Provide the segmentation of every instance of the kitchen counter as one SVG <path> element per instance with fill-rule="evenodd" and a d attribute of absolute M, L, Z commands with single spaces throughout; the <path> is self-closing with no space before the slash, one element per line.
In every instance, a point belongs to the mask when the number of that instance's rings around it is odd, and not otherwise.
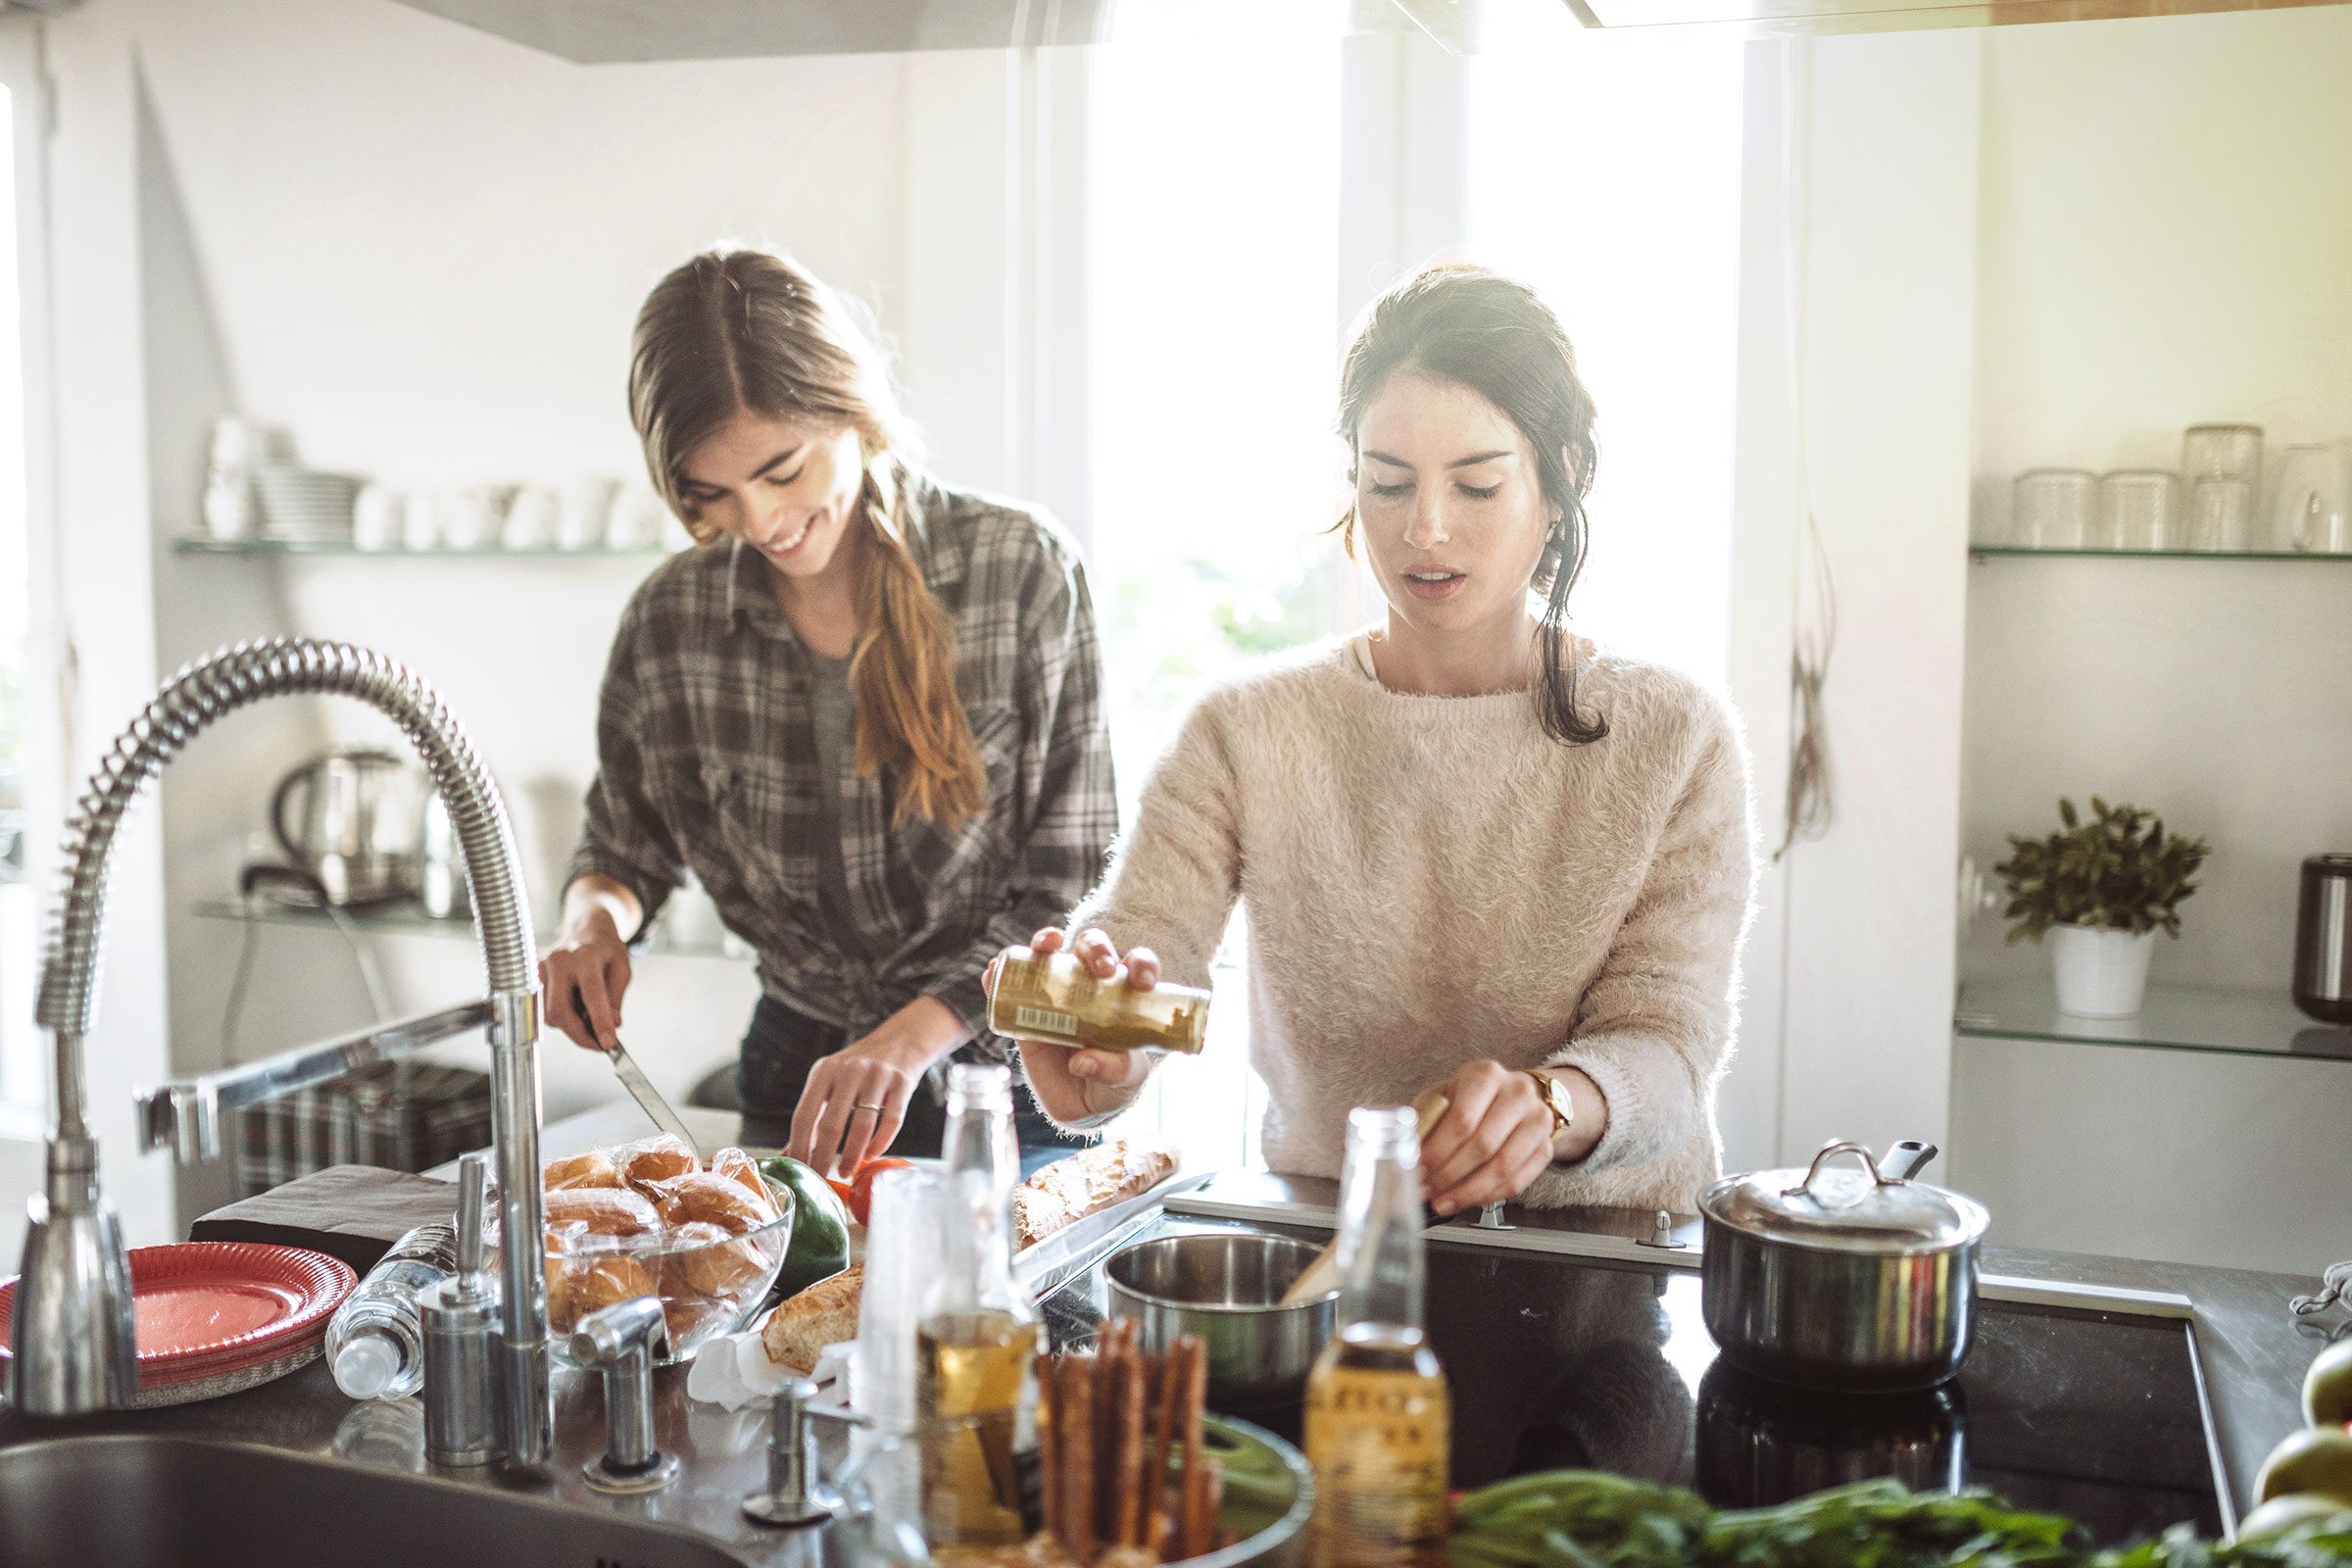
<path fill-rule="evenodd" d="M 0 1415 L 0 1446 L 67 1433 L 167 1433 L 255 1445 L 366 1466 L 529 1494 L 579 1507 L 695 1531 L 755 1566 L 852 1560 L 830 1531 L 770 1531 L 743 1519 L 737 1503 L 764 1480 L 765 1409 L 733 1414 L 686 1399 L 682 1368 L 656 1374 L 657 1441 L 685 1461 L 677 1484 L 645 1499 L 616 1499 L 589 1491 L 578 1468 L 603 1448 L 602 1394 L 595 1377 L 558 1371 L 557 1460 L 544 1476 L 518 1477 L 487 1472 L 433 1472 L 422 1457 L 421 1408 L 416 1400 L 355 1405 L 340 1395 L 320 1362 L 270 1385 L 206 1403 L 56 1424 Z M 2053 1287 L 2062 1305 L 2074 1289 L 2117 1294 L 2135 1310 L 2189 1319 L 2229 1491 L 2241 1504 L 2270 1446 L 2301 1421 L 2296 1397 L 2302 1373 L 2321 1341 L 2291 1319 L 2286 1301 L 2311 1284 L 2286 1277 L 1987 1247 L 1982 1258 L 1988 1285 L 2025 1293 Z M 1509 1231 L 1482 1233 L 1471 1215 L 1432 1229 L 1432 1245 L 1562 1254 L 1668 1276 L 1696 1267 L 1696 1222 L 1675 1227 L 1679 1249 L 1653 1249 L 1650 1216 L 1607 1211 L 1511 1211 Z M 1309 1228 L 1329 1225 L 1338 1197 L 1333 1183 L 1238 1172 L 1169 1200 L 1170 1219 L 1211 1223 L 1236 1219 Z M 648 1123 L 625 1102 L 549 1125 L 544 1142 L 548 1157 L 643 1135 Z M 773 1147 L 777 1131 L 720 1112 L 687 1109 L 689 1123 L 710 1148 L 732 1142 Z"/>

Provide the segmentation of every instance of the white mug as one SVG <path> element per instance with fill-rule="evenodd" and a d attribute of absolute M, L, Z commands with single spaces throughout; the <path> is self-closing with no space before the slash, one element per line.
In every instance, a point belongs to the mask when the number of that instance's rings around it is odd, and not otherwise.
<path fill-rule="evenodd" d="M 606 542 L 614 493 L 618 490 L 617 480 L 602 476 L 584 476 L 570 481 L 564 489 L 555 531 L 558 547 L 568 550 L 589 549 Z"/>
<path fill-rule="evenodd" d="M 353 517 L 353 539 L 356 547 L 363 550 L 387 550 L 403 544 L 405 516 L 402 496 L 379 483 L 368 483 L 362 488 L 355 499 Z"/>
<path fill-rule="evenodd" d="M 616 487 L 608 509 L 606 542 L 610 549 L 624 551 L 646 549 L 658 540 L 668 510 L 650 488 L 640 485 Z"/>
<path fill-rule="evenodd" d="M 441 498 L 432 492 L 419 490 L 409 494 L 403 503 L 401 541 L 403 548 L 414 551 L 424 551 L 436 548 L 443 542 L 443 522 Z"/>
<path fill-rule="evenodd" d="M 513 550 L 544 549 L 556 541 L 559 517 L 559 501 L 554 491 L 545 486 L 525 485 L 517 490 L 508 506 L 500 538 L 502 548 Z"/>
<path fill-rule="evenodd" d="M 502 519 L 496 494 L 486 487 L 472 487 L 447 497 L 443 533 L 444 542 L 450 549 L 470 550 L 489 548 L 499 539 Z"/>

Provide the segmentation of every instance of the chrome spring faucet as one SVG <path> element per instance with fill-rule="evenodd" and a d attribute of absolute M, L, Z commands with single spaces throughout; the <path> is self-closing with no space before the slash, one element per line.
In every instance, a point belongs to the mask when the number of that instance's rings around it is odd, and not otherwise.
<path fill-rule="evenodd" d="M 137 1387 L 131 1286 L 118 1220 L 100 1192 L 95 1143 L 88 1131 L 82 1046 L 92 1018 L 109 857 L 119 825 L 136 799 L 190 739 L 221 716 L 267 697 L 331 693 L 364 701 L 395 720 L 418 752 L 461 843 L 486 969 L 487 999 L 165 1087 L 140 1097 L 143 1147 L 170 1145 L 181 1161 L 218 1157 L 220 1112 L 395 1057 L 431 1041 L 486 1025 L 492 1050 L 492 1121 L 503 1237 L 536 1238 L 541 1232 L 539 1030 L 536 950 L 512 829 L 501 797 L 466 735 L 430 685 L 390 658 L 350 644 L 275 638 L 220 650 L 174 674 L 118 739 L 79 802 L 66 841 L 61 888 L 49 932 L 38 996 L 37 1020 L 54 1035 L 56 1100 L 43 1193 L 32 1199 L 11 1332 L 10 1404 L 28 1415 L 69 1415 L 127 1405 Z M 543 1465 L 553 1438 L 543 1250 L 529 1244 L 501 1248 L 500 1441 L 510 1463 Z"/>

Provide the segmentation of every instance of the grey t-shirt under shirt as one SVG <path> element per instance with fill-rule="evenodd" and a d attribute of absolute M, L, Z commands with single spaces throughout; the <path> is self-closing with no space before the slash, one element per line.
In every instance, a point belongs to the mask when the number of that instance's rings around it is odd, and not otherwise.
<path fill-rule="evenodd" d="M 856 923 L 850 916 L 848 878 L 843 850 L 843 795 L 854 769 L 856 708 L 850 685 L 850 659 L 827 659 L 810 652 L 810 714 L 820 788 L 817 795 L 819 852 L 815 894 L 838 946 L 851 956 L 863 956 Z"/>

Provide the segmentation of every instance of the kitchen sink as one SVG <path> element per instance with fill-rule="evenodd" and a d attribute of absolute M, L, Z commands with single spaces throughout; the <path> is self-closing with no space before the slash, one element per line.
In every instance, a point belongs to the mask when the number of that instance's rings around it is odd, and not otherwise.
<path fill-rule="evenodd" d="M 377 1471 L 266 1448 L 166 1436 L 119 1435 L 43 1439 L 0 1449 L 0 1563 L 15 1568 L 414 1568 L 428 1561 L 438 1568 L 745 1568 L 741 1561 L 701 1537 L 673 1528 L 472 1485 Z"/>

